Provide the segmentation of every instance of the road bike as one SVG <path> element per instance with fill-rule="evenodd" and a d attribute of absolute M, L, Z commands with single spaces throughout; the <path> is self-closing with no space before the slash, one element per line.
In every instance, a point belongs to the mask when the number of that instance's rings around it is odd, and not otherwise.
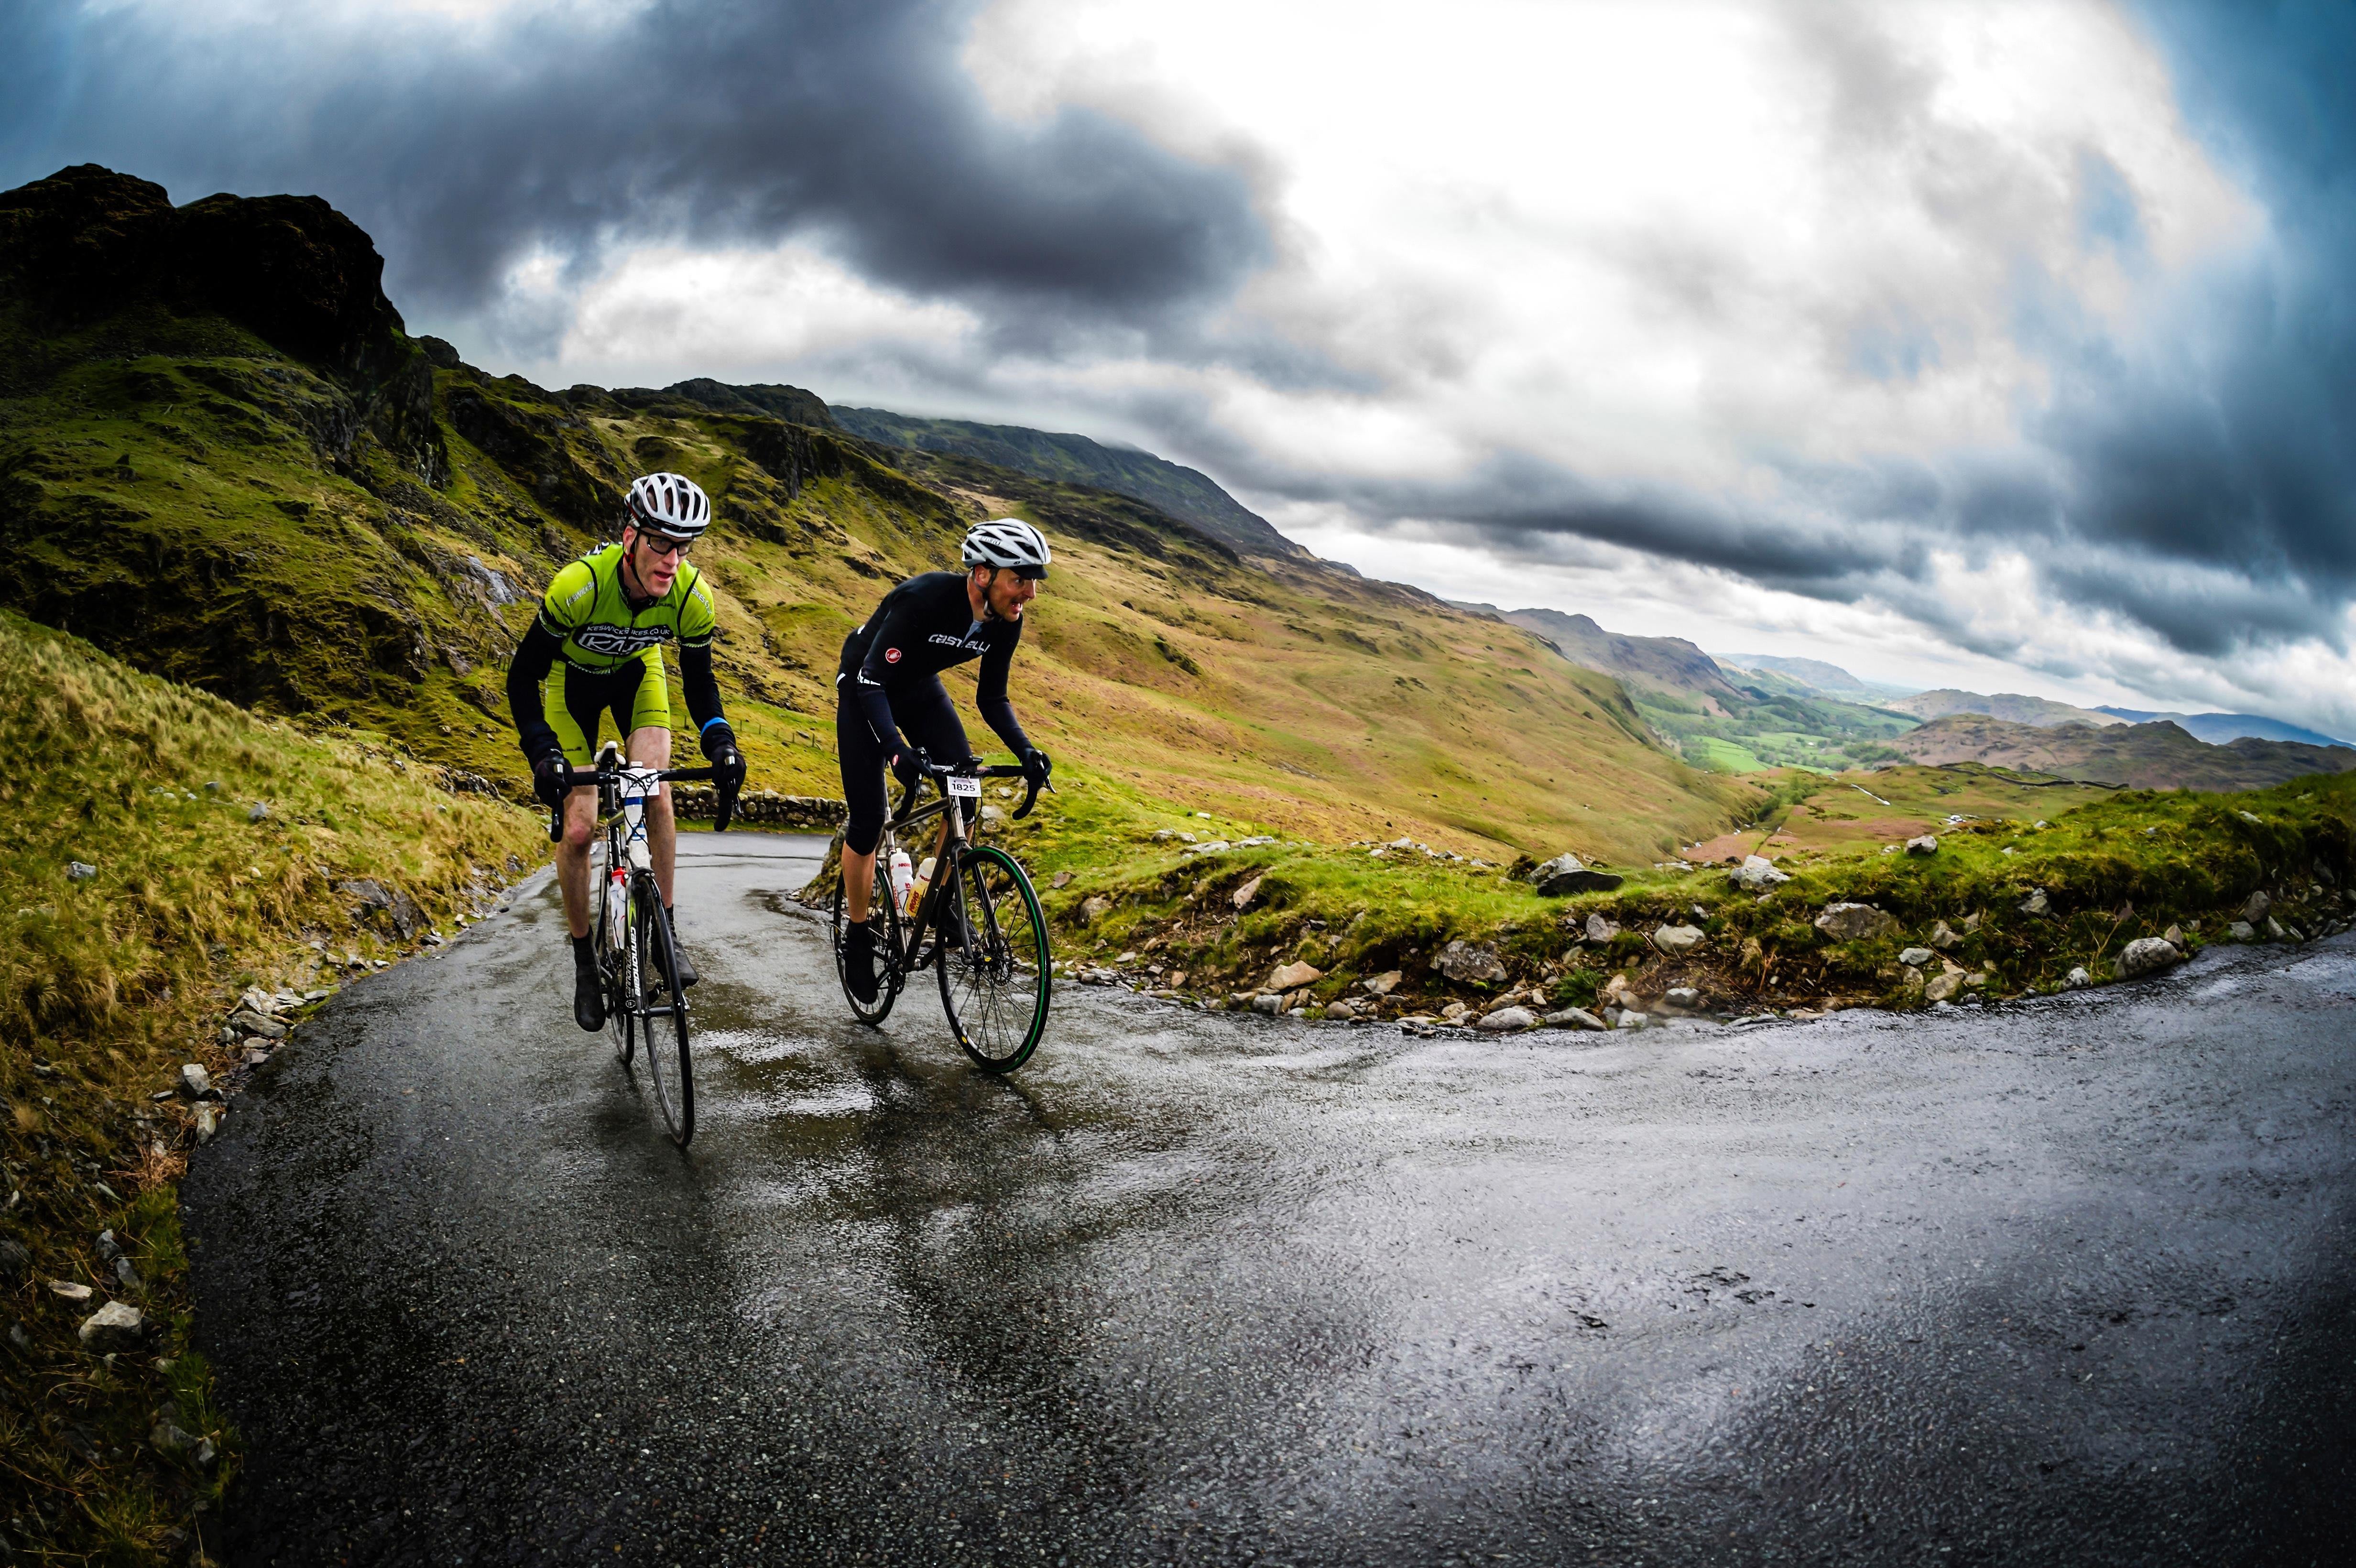
<path fill-rule="evenodd" d="M 646 836 L 645 804 L 664 783 L 713 780 L 715 769 L 655 769 L 622 761 L 617 744 L 610 740 L 600 750 L 594 769 L 569 771 L 567 786 L 597 788 L 600 843 L 593 851 L 591 891 L 596 959 L 617 1061 L 628 1068 L 642 1036 L 656 1098 L 669 1136 L 684 1148 L 694 1131 L 694 1096 L 690 1052 L 689 1006 L 683 991 L 670 984 L 677 953 L 672 920 L 666 918 Z M 724 832 L 734 813 L 736 791 L 733 784 L 721 784 L 714 829 Z M 562 840 L 562 810 L 552 810 L 551 841 Z"/>
<path fill-rule="evenodd" d="M 1020 766 L 934 763 L 921 753 L 878 846 L 876 884 L 871 905 L 876 987 L 875 1001 L 862 1004 L 851 988 L 845 953 L 848 923 L 844 889 L 839 882 L 832 901 L 831 934 L 838 975 L 855 1018 L 873 1027 L 884 1021 L 909 976 L 935 966 L 945 1012 L 960 1048 L 975 1065 L 995 1074 L 1018 1070 L 1034 1051 L 1046 1024 L 1053 987 L 1048 927 L 1029 876 L 1014 856 L 995 846 L 973 844 L 967 835 L 966 816 L 979 809 L 983 780 L 1022 777 Z M 940 819 L 928 876 L 908 889 L 906 905 L 888 872 L 894 850 L 934 817 Z M 1041 784 L 1032 781 L 1012 818 L 1025 817 L 1036 803 Z M 940 798 L 918 810 L 915 805 L 928 778 L 940 788 Z"/>

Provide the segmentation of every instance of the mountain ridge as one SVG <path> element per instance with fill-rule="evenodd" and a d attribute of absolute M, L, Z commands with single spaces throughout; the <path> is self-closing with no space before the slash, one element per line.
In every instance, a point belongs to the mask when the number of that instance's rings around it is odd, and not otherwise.
<path fill-rule="evenodd" d="M 2204 741 L 2217 745 L 2245 738 L 2289 741 L 2322 747 L 2347 746 L 2356 743 L 2262 714 L 2211 712 L 2196 714 L 2132 709 L 2112 705 L 2100 705 L 2095 710 L 2135 723 L 2170 721 Z"/>
<path fill-rule="evenodd" d="M 2223 791 L 2259 788 L 2308 773 L 2356 770 L 2356 748 L 2324 748 L 2251 738 L 2212 746 L 2170 722 L 2033 725 L 1969 712 L 1940 716 L 1890 742 L 1893 748 L 1918 762 L 1935 763 L 1971 762 L 2132 788 L 2183 788 Z"/>
<path fill-rule="evenodd" d="M 1138 448 L 1110 446 L 1084 435 L 942 418 L 924 418 L 857 406 L 829 405 L 833 421 L 846 431 L 885 445 L 966 456 L 1050 481 L 1078 482 L 1140 500 L 1192 524 L 1241 553 L 1314 560 L 1313 556 L 1239 503 L 1206 475 Z"/>
<path fill-rule="evenodd" d="M 1976 714 L 2014 723 L 2042 727 L 2075 723 L 2095 728 L 2127 722 L 2110 715 L 2053 700 L 2016 693 L 1982 694 L 1954 688 L 1940 688 L 1887 700 L 1879 705 L 1928 720 L 1958 714 Z"/>

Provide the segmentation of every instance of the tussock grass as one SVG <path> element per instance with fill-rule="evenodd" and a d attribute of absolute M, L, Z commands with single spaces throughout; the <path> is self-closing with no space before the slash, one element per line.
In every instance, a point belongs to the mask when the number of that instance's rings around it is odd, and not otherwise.
<path fill-rule="evenodd" d="M 202 1061 L 220 1082 L 235 1075 L 212 1030 L 240 988 L 332 985 L 310 941 L 388 959 L 402 950 L 393 933 L 359 923 L 337 884 L 361 876 L 403 890 L 434 920 L 536 857 L 545 840 L 532 814 L 438 787 L 439 773 L 362 736 L 316 738 L 118 664 L 80 641 L 0 613 L 0 711 L 10 715 L 7 754 L 0 763 L 0 818 L 12 828 L 0 864 L 0 1148 L 7 1193 L 0 1233 L 30 1254 L 29 1271 L 0 1274 L 0 1381 L 8 1414 L 0 1424 L 0 1522 L 18 1549 L 75 1562 L 185 1561 L 236 1465 L 236 1440 L 210 1404 L 209 1371 L 187 1347 L 190 1315 L 176 1189 L 192 1139 L 182 1106 L 149 1099 L 184 1060 Z M 150 1350 L 104 1362 L 78 1342 L 79 1322 L 110 1296 L 141 1307 L 160 1328 Z M 217 1447 L 209 1468 L 159 1453 L 150 1438 L 160 1416 Z M 142 1281 L 125 1288 L 96 1252 L 96 1236 L 110 1229 Z M 79 1307 L 46 1288 L 50 1278 L 87 1284 L 99 1293 Z"/>

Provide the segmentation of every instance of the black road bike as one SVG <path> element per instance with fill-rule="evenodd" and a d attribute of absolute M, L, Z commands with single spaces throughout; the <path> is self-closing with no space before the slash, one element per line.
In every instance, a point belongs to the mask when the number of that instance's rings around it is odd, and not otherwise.
<path fill-rule="evenodd" d="M 601 845 L 593 850 L 591 891 L 596 958 L 617 1061 L 629 1067 L 641 1038 L 656 1098 L 671 1139 L 684 1148 L 695 1130 L 688 999 L 671 982 L 676 958 L 676 934 L 664 911 L 646 836 L 645 805 L 663 783 L 712 780 L 714 768 L 658 770 L 623 762 L 617 744 L 609 741 L 601 748 L 594 770 L 571 770 L 567 786 L 597 788 Z M 724 831 L 734 813 L 736 790 L 724 784 L 719 792 L 714 831 Z M 551 839 L 562 840 L 562 810 L 552 811 Z"/>
<path fill-rule="evenodd" d="M 876 884 L 870 906 L 874 933 L 875 1001 L 862 1003 L 851 986 L 844 946 L 849 924 L 843 887 L 838 883 L 832 903 L 831 934 L 838 974 L 856 1019 L 878 1026 L 891 1011 L 908 977 L 935 966 L 944 1009 L 960 1048 L 974 1064 L 991 1073 L 1012 1072 L 1033 1053 L 1046 1024 L 1053 986 L 1047 923 L 1025 869 L 1005 849 L 969 839 L 961 802 L 978 812 L 983 780 L 1021 777 L 1020 766 L 940 765 L 921 755 L 878 845 Z M 904 909 L 887 871 L 894 849 L 938 817 L 931 873 Z M 1012 818 L 1023 819 L 1034 806 L 1040 786 L 1032 783 Z M 920 809 L 915 806 L 928 778 L 941 790 L 939 798 Z"/>

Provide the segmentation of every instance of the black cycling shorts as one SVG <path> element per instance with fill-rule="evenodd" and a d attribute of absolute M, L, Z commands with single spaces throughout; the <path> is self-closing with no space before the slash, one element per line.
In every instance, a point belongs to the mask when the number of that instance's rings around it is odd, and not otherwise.
<path fill-rule="evenodd" d="M 838 749 L 848 817 L 844 846 L 851 852 L 866 856 L 877 849 L 889 805 L 884 759 L 851 679 L 838 683 Z M 890 690 L 892 713 L 906 743 L 924 749 L 937 764 L 961 762 L 972 755 L 961 722 L 947 692 L 937 677 Z"/>

